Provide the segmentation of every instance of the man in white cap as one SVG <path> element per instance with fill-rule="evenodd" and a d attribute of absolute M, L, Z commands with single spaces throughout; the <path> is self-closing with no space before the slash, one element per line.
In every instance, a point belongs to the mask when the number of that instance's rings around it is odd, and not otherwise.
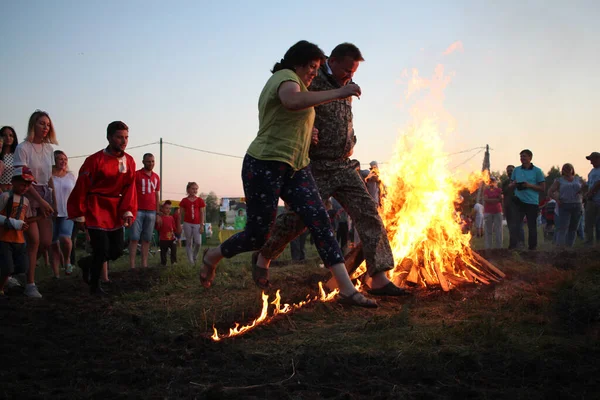
<path fill-rule="evenodd" d="M 589 160 L 593 167 L 589 173 L 587 183 L 588 187 L 588 191 L 585 197 L 586 201 L 585 210 L 585 244 L 589 246 L 594 245 L 594 235 L 598 230 L 597 228 L 600 222 L 600 152 L 593 152 L 585 158 Z M 600 240 L 600 238 L 595 239 Z"/>
<path fill-rule="evenodd" d="M 379 207 L 381 204 L 381 181 L 379 177 L 379 173 L 377 161 L 371 161 L 370 166 L 369 173 L 366 177 L 365 180 L 368 192 L 375 201 Z"/>

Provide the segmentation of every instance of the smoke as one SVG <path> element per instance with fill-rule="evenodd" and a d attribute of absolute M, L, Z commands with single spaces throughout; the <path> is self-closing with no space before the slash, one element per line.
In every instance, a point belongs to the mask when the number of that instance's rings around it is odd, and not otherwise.
<path fill-rule="evenodd" d="M 453 43 L 443 52 L 443 55 L 449 55 L 454 52 L 457 51 L 463 52 L 465 50 L 461 41 L 457 41 Z"/>

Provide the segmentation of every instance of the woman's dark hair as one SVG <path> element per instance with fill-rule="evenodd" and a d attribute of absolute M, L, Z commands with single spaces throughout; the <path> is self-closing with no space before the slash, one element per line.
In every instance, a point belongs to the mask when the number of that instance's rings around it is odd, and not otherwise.
<path fill-rule="evenodd" d="M 562 166 L 561 170 L 561 174 L 562 174 L 562 170 L 568 167 L 574 176 L 575 174 L 574 166 L 570 163 L 566 163 Z"/>
<path fill-rule="evenodd" d="M 273 73 L 283 69 L 288 69 L 293 70 L 295 67 L 308 65 L 312 61 L 319 60 L 321 64 L 325 62 L 326 58 L 324 52 L 316 45 L 307 41 L 303 40 L 298 42 L 288 49 L 283 58 L 280 62 L 276 63 L 271 71 Z"/>
<path fill-rule="evenodd" d="M 13 154 L 15 153 L 17 145 L 18 145 L 18 139 L 15 131 L 13 127 L 7 126 L 3 126 L 0 130 L 0 136 L 4 135 L 4 132 L 7 130 L 11 131 L 13 135 L 13 142 L 11 146 L 10 147 L 10 153 Z M 3 157 L 2 150 L 0 147 L 0 160 L 3 160 Z"/>

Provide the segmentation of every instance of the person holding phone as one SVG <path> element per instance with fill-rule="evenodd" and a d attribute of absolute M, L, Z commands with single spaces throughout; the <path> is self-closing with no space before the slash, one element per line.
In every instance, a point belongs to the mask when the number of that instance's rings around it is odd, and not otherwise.
<path fill-rule="evenodd" d="M 526 149 L 520 152 L 520 158 L 522 165 L 515 168 L 512 173 L 509 188 L 515 188 L 515 196 L 512 200 L 516 203 L 517 221 L 522 221 L 525 216 L 527 218 L 528 232 L 528 246 L 529 250 L 535 250 L 537 247 L 537 216 L 539 209 L 539 194 L 545 192 L 545 178 L 542 170 L 531 163 L 533 155 L 530 150 Z M 516 249 L 518 242 L 518 232 L 511 232 L 510 239 L 509 249 Z M 512 229 L 518 229 L 514 225 Z"/>

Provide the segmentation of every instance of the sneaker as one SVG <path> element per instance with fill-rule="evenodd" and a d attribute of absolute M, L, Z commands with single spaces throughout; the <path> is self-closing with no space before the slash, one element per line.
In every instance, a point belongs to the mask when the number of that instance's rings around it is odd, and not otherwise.
<path fill-rule="evenodd" d="M 15 278 L 11 276 L 10 278 L 9 276 L 7 283 L 7 287 L 8 289 L 16 287 L 22 287 L 21 283 Z"/>
<path fill-rule="evenodd" d="M 90 295 L 96 297 L 106 297 L 109 295 L 108 294 L 102 287 L 98 282 L 97 286 L 95 285 L 90 285 Z"/>
<path fill-rule="evenodd" d="M 73 271 L 73 266 L 71 264 L 67 264 L 66 268 L 65 269 L 65 274 L 67 275 L 71 275 Z"/>
<path fill-rule="evenodd" d="M 34 282 L 33 284 L 26 284 L 24 292 L 25 295 L 32 298 L 42 298 L 42 296 L 38 290 Z"/>

